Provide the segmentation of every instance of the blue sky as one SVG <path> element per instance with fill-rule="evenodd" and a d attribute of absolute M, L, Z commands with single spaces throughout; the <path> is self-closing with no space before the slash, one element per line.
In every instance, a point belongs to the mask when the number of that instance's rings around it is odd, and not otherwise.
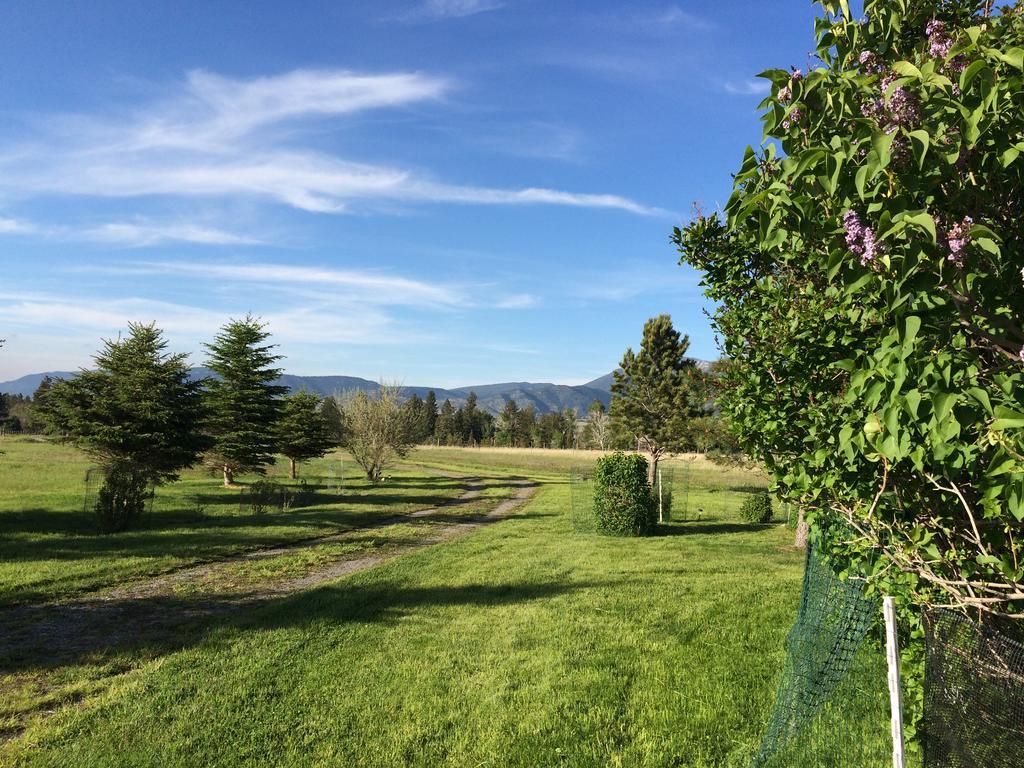
<path fill-rule="evenodd" d="M 516 380 L 580 383 L 613 369 L 627 345 L 637 345 L 645 318 L 668 311 L 698 357 L 716 357 L 696 273 L 679 265 L 667 237 L 697 201 L 709 210 L 724 202 L 745 145 L 761 138 L 755 106 L 765 93 L 753 76 L 767 67 L 807 66 L 814 9 L 810 2 L 626 2 L 535 0 L 409 0 L 400 2 L 70 3 L 41 0 L 4 6 L 0 33 L 0 256 L 4 265 L 0 294 L 0 381 L 30 372 L 87 366 L 102 337 L 115 337 L 130 320 L 157 321 L 174 347 L 201 362 L 201 346 L 225 320 L 251 312 L 267 320 L 291 373 L 353 375 L 441 387 Z"/>

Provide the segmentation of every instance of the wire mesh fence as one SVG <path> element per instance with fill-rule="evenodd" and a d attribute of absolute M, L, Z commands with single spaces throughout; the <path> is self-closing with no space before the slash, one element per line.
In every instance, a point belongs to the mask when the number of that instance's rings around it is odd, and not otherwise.
<path fill-rule="evenodd" d="M 125 467 L 92 467 L 86 471 L 83 483 L 83 511 L 94 518 L 100 531 L 104 533 L 120 532 L 134 526 L 151 524 L 156 484 Z"/>
<path fill-rule="evenodd" d="M 315 491 L 305 479 L 300 479 L 294 484 L 287 485 L 268 478 L 263 478 L 239 489 L 239 513 L 249 515 L 261 515 L 273 512 L 285 512 L 308 505 L 314 497 Z"/>
<path fill-rule="evenodd" d="M 965 615 L 947 610 L 938 610 L 925 615 L 927 649 L 924 692 L 924 755 L 926 768 L 1017 768 L 1024 763 L 1024 640 L 1021 628 L 1011 625 L 1000 627 L 978 623 Z"/>
<path fill-rule="evenodd" d="M 769 482 L 767 477 L 755 471 L 737 468 L 708 466 L 691 461 L 680 461 L 674 468 L 674 495 L 672 511 L 676 520 L 692 520 L 703 521 L 726 520 L 736 518 L 740 507 L 747 496 L 769 490 Z M 790 514 L 788 508 L 782 513 Z"/>

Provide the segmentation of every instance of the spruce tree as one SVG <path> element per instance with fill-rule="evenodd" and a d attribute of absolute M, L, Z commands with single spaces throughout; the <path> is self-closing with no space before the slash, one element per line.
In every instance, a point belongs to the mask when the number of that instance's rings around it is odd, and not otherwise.
<path fill-rule="evenodd" d="M 343 415 L 339 407 L 337 398 L 333 396 L 329 396 L 322 399 L 319 410 L 321 414 L 327 422 L 329 433 L 335 445 L 340 445 L 344 442 L 345 428 Z"/>
<path fill-rule="evenodd" d="M 507 446 L 514 447 L 519 444 L 520 426 L 520 412 L 517 404 L 514 399 L 509 399 L 506 403 L 502 411 L 499 416 L 497 431 L 497 436 L 500 444 Z"/>
<path fill-rule="evenodd" d="M 176 479 L 180 470 L 195 464 L 210 442 L 200 431 L 203 416 L 201 384 L 191 380 L 185 354 L 167 354 L 167 342 L 155 325 L 130 324 L 127 338 L 104 342 L 103 348 L 95 357 L 95 370 L 83 371 L 73 378 L 54 381 L 46 379 L 37 391 L 33 409 L 53 431 L 64 435 L 99 462 L 107 474 L 97 507 L 104 530 L 121 530 L 140 515 L 151 487 Z"/>
<path fill-rule="evenodd" d="M 456 410 L 448 398 L 444 402 L 436 419 L 434 435 L 438 442 L 447 445 L 457 442 L 458 436 L 457 427 Z"/>
<path fill-rule="evenodd" d="M 425 427 L 425 433 L 427 438 L 435 436 L 436 430 L 436 423 L 438 416 L 438 409 L 435 391 L 431 390 L 426 395 L 424 410 L 426 422 Z"/>
<path fill-rule="evenodd" d="M 694 361 L 686 357 L 690 340 L 674 329 L 669 315 L 662 314 L 645 322 L 640 352 L 635 353 L 628 347 L 620 365 L 621 370 L 615 371 L 612 391 L 611 416 L 620 430 L 632 436 L 639 448 L 649 454 L 649 480 L 656 479 L 659 459 L 667 452 L 678 448 L 685 436 L 687 420 L 703 414 L 705 402 L 703 378 Z"/>
<path fill-rule="evenodd" d="M 272 365 L 282 358 L 273 352 L 277 345 L 264 343 L 270 337 L 263 324 L 248 314 L 243 320 L 230 320 L 210 344 L 205 345 L 209 356 L 205 365 L 217 375 L 207 382 L 208 430 L 214 439 L 214 445 L 208 460 L 223 471 L 224 486 L 232 486 L 236 472 L 248 471 L 265 474 L 265 466 L 273 462 L 275 451 L 275 427 L 280 414 L 281 398 L 288 388 L 275 384 L 282 371 Z"/>
<path fill-rule="evenodd" d="M 297 475 L 296 462 L 322 457 L 338 444 L 333 436 L 331 426 L 320 407 L 319 397 L 303 390 L 285 397 L 282 402 L 281 415 L 276 428 L 278 451 L 289 460 L 289 477 L 294 480 Z"/>
<path fill-rule="evenodd" d="M 482 419 L 481 412 L 477 404 L 478 400 L 475 392 L 471 391 L 468 395 L 467 400 L 462 409 L 462 442 L 465 444 L 478 445 L 482 438 Z"/>

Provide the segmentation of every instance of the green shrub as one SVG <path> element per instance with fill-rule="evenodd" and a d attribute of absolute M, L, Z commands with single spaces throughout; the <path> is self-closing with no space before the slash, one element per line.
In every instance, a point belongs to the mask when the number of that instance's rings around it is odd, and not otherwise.
<path fill-rule="evenodd" d="M 125 462 L 118 462 L 106 467 L 104 481 L 97 494 L 93 509 L 98 519 L 100 530 L 105 533 L 120 532 L 126 530 L 141 519 L 153 494 L 153 486 L 149 475 Z"/>
<path fill-rule="evenodd" d="M 770 521 L 773 514 L 771 498 L 769 494 L 765 492 L 748 495 L 742 504 L 739 511 L 740 516 L 746 521 L 752 523 L 766 523 Z"/>
<path fill-rule="evenodd" d="M 622 536 L 640 536 L 648 532 L 654 524 L 657 512 L 657 502 L 647 481 L 648 465 L 646 459 L 638 455 L 616 452 L 597 461 L 594 477 L 594 511 L 597 528 L 600 532 Z"/>

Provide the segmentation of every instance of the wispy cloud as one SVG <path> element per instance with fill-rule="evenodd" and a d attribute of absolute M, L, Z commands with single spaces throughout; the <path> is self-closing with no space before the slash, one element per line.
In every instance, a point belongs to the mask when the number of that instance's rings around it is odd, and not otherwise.
<path fill-rule="evenodd" d="M 652 19 L 660 24 L 670 26 L 682 26 L 697 30 L 708 30 L 712 29 L 714 25 L 707 19 L 679 8 L 680 7 L 674 5 L 668 7 L 653 15 Z"/>
<path fill-rule="evenodd" d="M 0 234 L 21 234 L 32 233 L 36 231 L 36 227 L 29 222 L 10 218 L 0 217 Z"/>
<path fill-rule="evenodd" d="M 386 18 L 386 20 L 410 23 L 467 17 L 502 8 L 506 5 L 500 0 L 425 0 L 406 11 Z"/>
<path fill-rule="evenodd" d="M 530 294 L 513 294 L 498 300 L 494 306 L 500 309 L 526 309 L 533 308 L 539 305 L 540 301 L 538 297 Z"/>
<path fill-rule="evenodd" d="M 384 165 L 362 163 L 293 144 L 294 135 L 281 129 L 288 123 L 330 117 L 337 119 L 367 110 L 408 105 L 442 97 L 453 87 L 449 80 L 412 73 L 366 75 L 334 70 L 300 70 L 279 76 L 240 80 L 202 72 L 191 72 L 183 90 L 169 99 L 120 120 L 54 119 L 51 136 L 33 145 L 23 146 L 0 161 L 0 190 L 8 196 L 67 195 L 121 198 L 168 196 L 191 198 L 262 198 L 314 213 L 340 213 L 354 205 L 396 202 L 508 205 L 536 204 L 617 209 L 641 215 L 663 215 L 664 211 L 618 195 L 529 187 L 518 189 L 494 188 L 438 181 L 422 173 Z"/>
<path fill-rule="evenodd" d="M 771 90 L 771 84 L 765 80 L 753 79 L 739 82 L 729 81 L 724 82 L 722 87 L 728 93 L 735 95 L 743 95 L 747 96 L 756 95 L 766 96 Z"/>
<path fill-rule="evenodd" d="M 53 297 L 46 299 L 0 301 L 0 320 L 7 326 L 27 328 L 36 333 L 52 328 L 93 342 L 93 348 L 97 348 L 99 338 L 111 338 L 124 331 L 130 322 L 154 322 L 167 333 L 198 353 L 200 343 L 207 340 L 231 317 L 244 316 L 249 309 L 243 305 L 216 311 L 197 306 L 139 298 L 127 298 L 103 303 L 84 301 L 79 297 Z M 399 328 L 392 318 L 370 307 L 356 314 L 340 310 L 336 307 L 321 304 L 312 306 L 296 306 L 260 315 L 277 342 L 299 344 L 352 344 L 405 343 L 424 338 L 413 329 Z"/>
<path fill-rule="evenodd" d="M 466 293 L 458 287 L 439 283 L 432 283 L 392 274 L 362 270 L 347 270 L 275 263 L 242 263 L 234 264 L 177 261 L 173 262 L 144 262 L 106 267 L 93 265 L 86 268 L 90 273 L 106 273 L 119 276 L 148 275 L 182 276 L 214 280 L 221 284 L 241 283 L 264 289 L 278 289 L 283 286 L 297 286 L 310 289 L 339 303 L 363 306 L 399 306 L 420 307 L 461 306 L 467 303 Z"/>
<path fill-rule="evenodd" d="M 148 222 L 143 223 L 113 222 L 76 231 L 69 231 L 66 236 L 70 239 L 81 239 L 123 245 L 129 247 L 141 247 L 157 245 L 169 242 L 178 242 L 211 245 L 255 245 L 263 242 L 256 238 L 219 229 L 188 223 L 157 224 Z"/>

